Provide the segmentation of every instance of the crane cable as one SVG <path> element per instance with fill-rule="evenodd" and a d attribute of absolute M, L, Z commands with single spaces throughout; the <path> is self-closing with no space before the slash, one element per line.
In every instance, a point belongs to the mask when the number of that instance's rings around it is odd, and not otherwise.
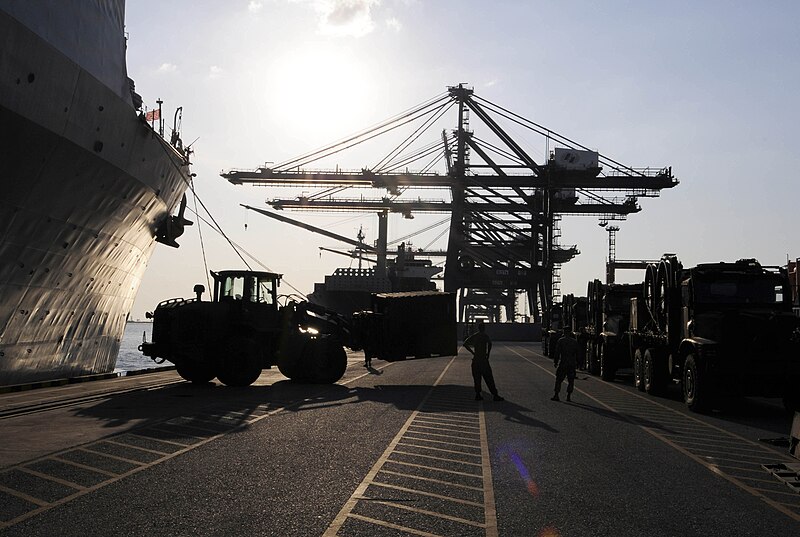
<path fill-rule="evenodd" d="M 560 134 L 512 112 L 498 105 L 476 95 L 475 98 L 489 107 L 495 107 L 493 111 L 499 115 L 533 131 L 538 133 L 543 136 L 553 137 L 558 142 L 563 143 L 571 148 L 579 147 L 590 152 L 589 148 Z M 642 176 L 643 174 L 628 166 L 599 153 L 598 156 L 609 164 L 609 166 L 619 172 L 623 172 L 623 169 L 637 176 Z M 498 109 L 505 113 L 498 112 Z M 528 123 L 528 125 L 522 122 Z"/>
<path fill-rule="evenodd" d="M 274 270 L 266 265 L 253 255 L 246 250 L 241 245 L 229 239 L 228 242 L 236 249 L 240 250 L 256 264 L 267 271 L 275 273 Z M 217 229 L 206 220 L 198 213 L 189 208 L 198 219 L 203 222 L 216 232 L 224 237 L 225 235 L 223 231 Z M 282 281 L 300 295 L 303 293 L 295 287 L 288 281 L 282 277 Z M 250 266 L 243 259 L 249 270 L 252 270 Z"/>
<path fill-rule="evenodd" d="M 443 105 L 438 109 L 438 111 L 429 117 L 413 132 L 404 140 L 399 144 L 379 162 L 374 167 L 372 171 L 379 172 L 392 163 L 392 160 L 399 157 L 401 152 L 405 150 L 435 123 L 448 111 L 455 105 L 455 102 L 450 102 L 449 104 Z"/>
<path fill-rule="evenodd" d="M 183 170 L 174 160 L 167 147 L 167 143 L 162 137 L 160 145 L 167 156 L 170 163 L 177 171 L 179 176 L 187 185 L 191 190 L 194 196 L 195 206 L 195 210 L 189 209 L 196 216 L 199 221 L 203 221 L 213 230 L 222 236 L 249 270 L 253 270 L 244 258 L 239 250 L 243 252 L 255 262 L 269 272 L 275 272 L 261 262 L 254 256 L 248 252 L 242 247 L 231 240 L 218 223 L 196 192 L 193 185 L 192 175 L 186 176 Z M 209 217 L 214 225 L 212 225 L 200 215 L 196 208 L 198 201 Z M 206 269 L 206 273 L 209 274 L 205 257 L 205 252 L 201 235 L 201 248 L 203 252 L 204 264 Z M 302 295 L 300 291 L 284 278 L 283 282 L 299 294 Z M 188 168 L 189 161 L 187 153 L 184 158 Z M 192 143 L 187 148 L 191 147 Z"/>
<path fill-rule="evenodd" d="M 425 251 L 444 235 L 450 231 L 449 227 L 447 227 L 438 235 L 431 241 L 425 246 L 423 247 L 423 251 Z"/>
<path fill-rule="evenodd" d="M 197 226 L 201 248 L 206 278 L 209 291 L 210 293 L 212 288 L 210 281 L 210 273 L 208 268 L 206 252 L 205 251 L 204 242 L 200 222 L 201 218 L 198 217 L 198 221 Z M 194 212 L 197 216 L 197 200 L 198 198 L 194 186 L 193 180 L 190 175 L 189 186 L 193 195 L 193 199 L 195 207 Z"/>
<path fill-rule="evenodd" d="M 420 234 L 436 228 L 446 223 L 450 220 L 450 216 L 446 218 L 430 225 L 426 227 L 407 235 L 393 240 L 388 242 L 386 246 L 391 246 L 397 244 L 413 237 Z"/>
<path fill-rule="evenodd" d="M 277 170 L 299 167 L 319 159 L 339 152 L 364 142 L 416 119 L 415 115 L 424 116 L 437 111 L 432 107 L 450 98 L 445 95 L 441 95 L 407 111 L 382 122 L 375 126 L 355 134 L 340 141 L 280 163 L 273 167 Z M 401 123 L 395 124 L 402 120 L 406 120 Z M 446 106 L 447 102 L 440 107 Z"/>

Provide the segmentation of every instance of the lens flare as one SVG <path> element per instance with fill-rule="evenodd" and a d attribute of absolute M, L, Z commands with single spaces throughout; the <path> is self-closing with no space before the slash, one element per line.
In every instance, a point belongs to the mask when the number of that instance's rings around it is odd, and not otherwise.
<path fill-rule="evenodd" d="M 561 534 L 560 534 L 556 528 L 551 527 L 547 526 L 540 531 L 537 537 L 560 537 Z"/>
<path fill-rule="evenodd" d="M 519 455 L 515 452 L 509 452 L 508 454 L 511 460 L 524 482 L 527 489 L 532 496 L 536 498 L 539 494 L 538 486 L 531 476 L 526 466 Z"/>

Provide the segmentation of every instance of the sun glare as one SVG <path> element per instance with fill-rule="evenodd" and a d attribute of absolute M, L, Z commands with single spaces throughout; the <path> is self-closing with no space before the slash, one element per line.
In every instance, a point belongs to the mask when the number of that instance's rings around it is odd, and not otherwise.
<path fill-rule="evenodd" d="M 372 86 L 372 76 L 352 52 L 327 49 L 321 45 L 303 50 L 295 50 L 277 59 L 270 70 L 269 99 L 272 104 L 270 113 L 280 118 L 294 131 L 313 132 L 315 136 L 328 135 L 320 141 L 329 141 L 364 127 L 368 117 L 364 104 L 374 97 Z"/>

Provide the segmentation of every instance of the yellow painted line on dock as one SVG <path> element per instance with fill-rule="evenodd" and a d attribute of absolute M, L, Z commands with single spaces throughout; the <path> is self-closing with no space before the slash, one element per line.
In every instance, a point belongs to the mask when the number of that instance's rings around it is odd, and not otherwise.
<path fill-rule="evenodd" d="M 135 446 L 137 447 L 132 446 L 129 444 L 122 442 L 115 441 L 111 439 L 104 439 L 102 442 L 126 448 L 133 448 L 145 452 L 160 456 L 168 455 L 171 452 L 166 452 Z"/>
<path fill-rule="evenodd" d="M 498 529 L 491 466 L 491 462 L 489 456 L 488 438 L 486 428 L 483 409 L 483 401 L 480 405 L 481 410 L 479 414 L 480 439 L 481 451 L 484 455 L 482 459 L 482 470 L 483 474 L 486 535 L 488 537 L 498 537 Z"/>
<path fill-rule="evenodd" d="M 19 467 L 18 470 L 33 476 L 62 485 L 69 488 L 75 489 L 81 491 L 87 488 L 74 482 L 69 481 L 50 475 L 25 467 Z"/>
<path fill-rule="evenodd" d="M 379 481 L 372 481 L 370 484 L 374 486 L 391 489 L 423 496 L 434 498 L 445 501 L 450 502 L 477 507 L 483 507 L 483 503 L 460 499 L 416 489 L 394 485 Z M 415 510 L 418 508 L 410 508 Z"/>
<path fill-rule="evenodd" d="M 497 537 L 497 523 L 488 447 L 482 405 L 477 409 L 478 431 L 475 439 L 462 436 L 465 431 L 455 428 L 451 422 L 430 420 L 431 412 L 425 408 L 446 408 L 463 409 L 464 405 L 453 404 L 443 405 L 430 398 L 456 359 L 453 357 L 433 384 L 429 391 L 363 479 L 324 533 L 322 537 L 335 537 L 349 519 L 361 521 L 375 526 L 375 531 L 378 535 L 381 527 L 415 535 L 433 536 L 437 534 L 354 512 L 361 501 L 372 505 L 381 505 L 417 514 L 484 529 L 487 537 Z M 371 497 L 366 493 L 370 487 L 380 487 L 430 498 L 446 503 L 482 508 L 484 512 L 484 521 L 471 520 L 450 514 Z M 460 489 L 482 493 L 482 501 L 478 502 L 385 482 L 378 478 L 391 475 L 407 479 L 456 487 Z M 460 440 L 464 443 L 474 439 L 476 444 L 459 443 L 460 447 L 480 448 L 480 454 L 421 445 L 415 442 L 434 442 L 454 447 L 453 443 L 440 440 L 428 440 L 428 436 Z M 466 468 L 475 467 L 477 473 L 465 472 L 396 459 L 397 455 L 419 459 L 445 462 Z M 473 463 L 463 460 L 403 451 L 402 447 L 434 451 L 438 453 L 481 459 L 481 463 Z M 438 473 L 443 479 L 427 476 L 421 476 L 393 470 L 397 465 Z M 445 480 L 447 475 L 466 477 L 482 481 L 481 486 L 472 486 Z M 465 419 L 470 416 L 474 424 L 475 414 L 463 412 L 460 424 L 466 423 Z M 427 426 L 415 425 L 417 420 L 426 420 Z M 454 434 L 441 434 L 449 431 Z"/>
<path fill-rule="evenodd" d="M 374 503 L 389 506 L 398 509 L 410 511 L 429 516 L 457 522 L 461 524 L 468 525 L 480 528 L 485 528 L 484 524 L 470 520 L 423 509 L 412 507 L 395 502 L 379 500 L 372 502 Z"/>
<path fill-rule="evenodd" d="M 467 456 L 478 457 L 481 455 L 479 454 L 461 451 L 434 447 L 410 443 L 401 441 L 398 445 L 418 448 L 435 451 L 439 451 L 454 454 Z"/>
<path fill-rule="evenodd" d="M 448 445 L 454 447 L 458 447 L 475 448 L 475 446 L 470 444 L 462 444 L 454 442 L 447 442 L 439 440 L 435 440 L 427 438 L 412 436 L 413 432 L 409 432 L 406 436 L 407 440 L 423 441 L 421 442 L 435 443 Z M 431 436 L 431 433 L 417 433 L 419 434 L 423 434 L 427 436 Z"/>
<path fill-rule="evenodd" d="M 415 431 L 409 430 L 408 433 L 411 434 L 417 434 L 421 435 L 437 437 L 446 438 L 456 438 L 452 435 L 448 435 L 444 434 L 433 433 L 425 431 Z M 469 440 L 469 438 L 459 437 L 459 439 L 464 440 Z M 463 445 L 465 444 L 460 444 Z"/>
<path fill-rule="evenodd" d="M 7 487 L 3 485 L 0 485 L 0 492 L 10 495 L 28 502 L 32 504 L 40 506 L 44 506 L 48 505 L 48 502 L 32 496 L 20 491 Z"/>
<path fill-rule="evenodd" d="M 104 475 L 108 477 L 115 477 L 120 474 L 111 472 L 98 468 L 82 464 L 72 461 L 54 456 L 50 459 L 57 462 L 74 467 Z"/>
<path fill-rule="evenodd" d="M 356 514 L 349 514 L 350 517 L 364 521 L 373 524 L 415 535 L 423 537 L 446 537 L 440 535 L 417 530 L 403 526 L 398 525 L 384 521 Z M 328 534 L 327 533 L 323 535 L 323 537 Z"/>
<path fill-rule="evenodd" d="M 383 468 L 380 471 L 381 474 L 388 474 L 406 478 L 446 485 L 475 491 L 483 491 L 483 488 L 468 486 L 470 485 L 465 485 L 432 478 L 428 477 L 418 476 L 411 474 L 397 472 Z"/>
<path fill-rule="evenodd" d="M 748 485 L 739 479 L 721 470 L 720 466 L 692 453 L 688 449 L 669 439 L 666 435 L 655 429 L 638 423 L 635 418 L 631 417 L 603 401 L 576 387 L 575 390 L 653 436 L 682 454 L 707 468 L 716 475 L 763 501 L 775 509 L 795 520 L 800 522 L 800 514 L 788 508 L 782 503 L 768 497 L 762 489 L 757 489 Z M 664 410 L 714 430 L 721 434 L 736 438 L 742 442 L 759 447 L 763 450 L 764 454 L 770 454 L 773 460 L 781 455 L 771 450 L 767 450 L 755 442 L 689 415 L 680 412 L 641 394 L 629 391 L 610 383 L 606 383 L 603 385 L 612 388 L 652 405 L 660 407 Z M 513 348 L 506 346 L 505 348 L 554 378 L 556 373 L 525 356 Z M 788 456 L 784 456 L 784 460 L 791 460 Z"/>
<path fill-rule="evenodd" d="M 466 472 L 462 472 L 454 470 L 445 469 L 437 467 L 406 462 L 407 461 L 388 460 L 387 463 L 390 464 L 395 464 L 418 468 L 428 470 L 440 472 L 472 478 L 482 478 L 482 474 L 475 474 Z"/>
<path fill-rule="evenodd" d="M 474 463 L 452 459 L 444 457 L 439 457 L 430 455 L 426 455 L 418 453 L 408 452 L 395 449 L 394 454 L 398 454 L 410 456 L 415 457 L 419 457 L 427 459 L 448 462 L 458 462 L 458 464 L 477 467 L 482 468 L 482 463 Z"/>

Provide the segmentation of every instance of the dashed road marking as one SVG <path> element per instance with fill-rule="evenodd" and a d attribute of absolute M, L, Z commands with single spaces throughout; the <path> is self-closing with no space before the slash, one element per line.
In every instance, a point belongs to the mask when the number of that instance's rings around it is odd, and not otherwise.
<path fill-rule="evenodd" d="M 497 524 L 487 438 L 482 407 L 478 405 L 468 412 L 466 404 L 453 403 L 446 393 L 440 396 L 438 387 L 454 360 L 448 364 L 421 403 L 404 424 L 324 533 L 325 537 L 365 534 L 377 536 L 399 532 L 430 537 L 449 535 L 470 535 L 497 536 Z"/>

